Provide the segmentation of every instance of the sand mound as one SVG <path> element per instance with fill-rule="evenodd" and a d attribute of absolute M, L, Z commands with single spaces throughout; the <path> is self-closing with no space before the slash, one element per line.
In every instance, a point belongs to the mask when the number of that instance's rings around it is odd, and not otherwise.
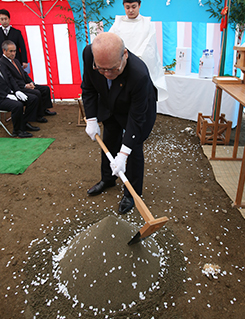
<path fill-rule="evenodd" d="M 88 228 L 73 239 L 67 248 L 66 253 L 62 252 L 60 256 L 56 256 L 56 261 L 59 260 L 59 265 L 56 271 L 56 277 L 59 281 L 59 292 L 61 292 L 68 298 L 73 300 L 75 306 L 100 312 L 114 310 L 118 310 L 133 306 L 139 300 L 144 299 L 147 291 L 157 289 L 158 287 L 158 279 L 161 272 L 161 265 L 164 259 L 157 245 L 153 239 L 148 239 L 143 242 L 130 246 L 126 243 L 136 234 L 138 230 L 127 222 L 112 216 L 108 216 L 99 222 Z"/>

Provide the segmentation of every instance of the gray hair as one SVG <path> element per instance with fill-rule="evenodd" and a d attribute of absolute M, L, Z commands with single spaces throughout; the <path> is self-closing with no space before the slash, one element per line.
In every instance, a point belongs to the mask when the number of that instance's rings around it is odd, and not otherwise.
<path fill-rule="evenodd" d="M 8 51 L 6 50 L 8 50 L 8 46 L 11 45 L 15 45 L 16 46 L 14 42 L 10 40 L 5 40 L 2 44 L 1 48 L 2 46 L 2 50 Z"/>

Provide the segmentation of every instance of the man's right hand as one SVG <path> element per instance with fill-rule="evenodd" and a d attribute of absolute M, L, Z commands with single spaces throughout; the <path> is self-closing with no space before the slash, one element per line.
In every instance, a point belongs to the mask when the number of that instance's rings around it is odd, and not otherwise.
<path fill-rule="evenodd" d="M 96 134 L 100 135 L 100 128 L 97 121 L 97 120 L 96 116 L 95 118 L 91 118 L 86 120 L 87 122 L 85 132 L 86 130 L 86 132 L 93 141 L 95 141 L 95 136 Z"/>

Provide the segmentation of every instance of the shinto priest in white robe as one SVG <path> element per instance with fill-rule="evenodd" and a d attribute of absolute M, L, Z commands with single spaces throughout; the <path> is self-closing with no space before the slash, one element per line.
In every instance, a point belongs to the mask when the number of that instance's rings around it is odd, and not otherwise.
<path fill-rule="evenodd" d="M 168 99 L 168 95 L 165 78 L 164 71 L 159 54 L 157 46 L 155 24 L 151 21 L 151 17 L 145 17 L 139 14 L 136 19 L 130 19 L 126 16 L 116 16 L 114 23 L 109 31 L 116 34 L 122 38 L 125 44 L 126 48 L 144 61 L 147 66 L 149 70 L 150 75 L 153 82 L 158 91 L 158 102 Z"/>

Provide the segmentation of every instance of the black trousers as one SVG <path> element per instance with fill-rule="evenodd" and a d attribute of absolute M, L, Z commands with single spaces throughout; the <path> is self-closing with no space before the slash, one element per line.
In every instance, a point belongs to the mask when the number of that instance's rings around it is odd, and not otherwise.
<path fill-rule="evenodd" d="M 38 101 L 37 97 L 34 95 L 30 95 L 32 96 L 28 96 L 28 100 L 24 102 L 19 100 L 17 101 L 6 98 L 1 102 L 0 107 L 1 110 L 5 110 L 11 112 L 11 117 L 14 131 L 25 131 L 26 125 L 26 123 L 32 119 L 32 118 L 36 118 L 37 109 Z M 26 106 L 24 112 L 24 105 Z"/>
<path fill-rule="evenodd" d="M 15 131 L 19 131 L 19 130 L 23 131 L 24 129 L 24 121 L 23 108 L 24 104 L 22 102 L 13 100 L 7 98 L 3 100 L 0 105 L 0 109 L 6 111 L 11 112 L 11 117 L 13 125 L 13 130 Z"/>
<path fill-rule="evenodd" d="M 144 169 L 144 167 L 143 140 L 138 145 L 137 143 L 129 156 L 128 156 L 125 174 L 131 184 L 138 195 L 142 195 Z M 103 136 L 103 140 L 108 149 L 114 158 L 120 150 L 122 143 L 123 133 L 123 129 L 112 115 L 110 118 L 103 122 L 104 128 Z M 105 182 L 116 180 L 117 178 L 116 176 L 112 176 L 112 172 L 110 167 L 110 163 L 103 151 L 102 150 L 101 173 L 101 179 Z M 131 196 L 125 185 L 124 188 L 124 196 Z"/>
<path fill-rule="evenodd" d="M 35 89 L 31 89 L 25 88 L 21 89 L 24 93 L 29 94 L 36 95 L 38 98 L 38 103 L 37 118 L 42 117 L 44 116 L 44 112 L 45 110 L 53 107 L 51 100 L 50 89 L 49 87 L 45 85 L 41 85 L 35 84 Z"/>

